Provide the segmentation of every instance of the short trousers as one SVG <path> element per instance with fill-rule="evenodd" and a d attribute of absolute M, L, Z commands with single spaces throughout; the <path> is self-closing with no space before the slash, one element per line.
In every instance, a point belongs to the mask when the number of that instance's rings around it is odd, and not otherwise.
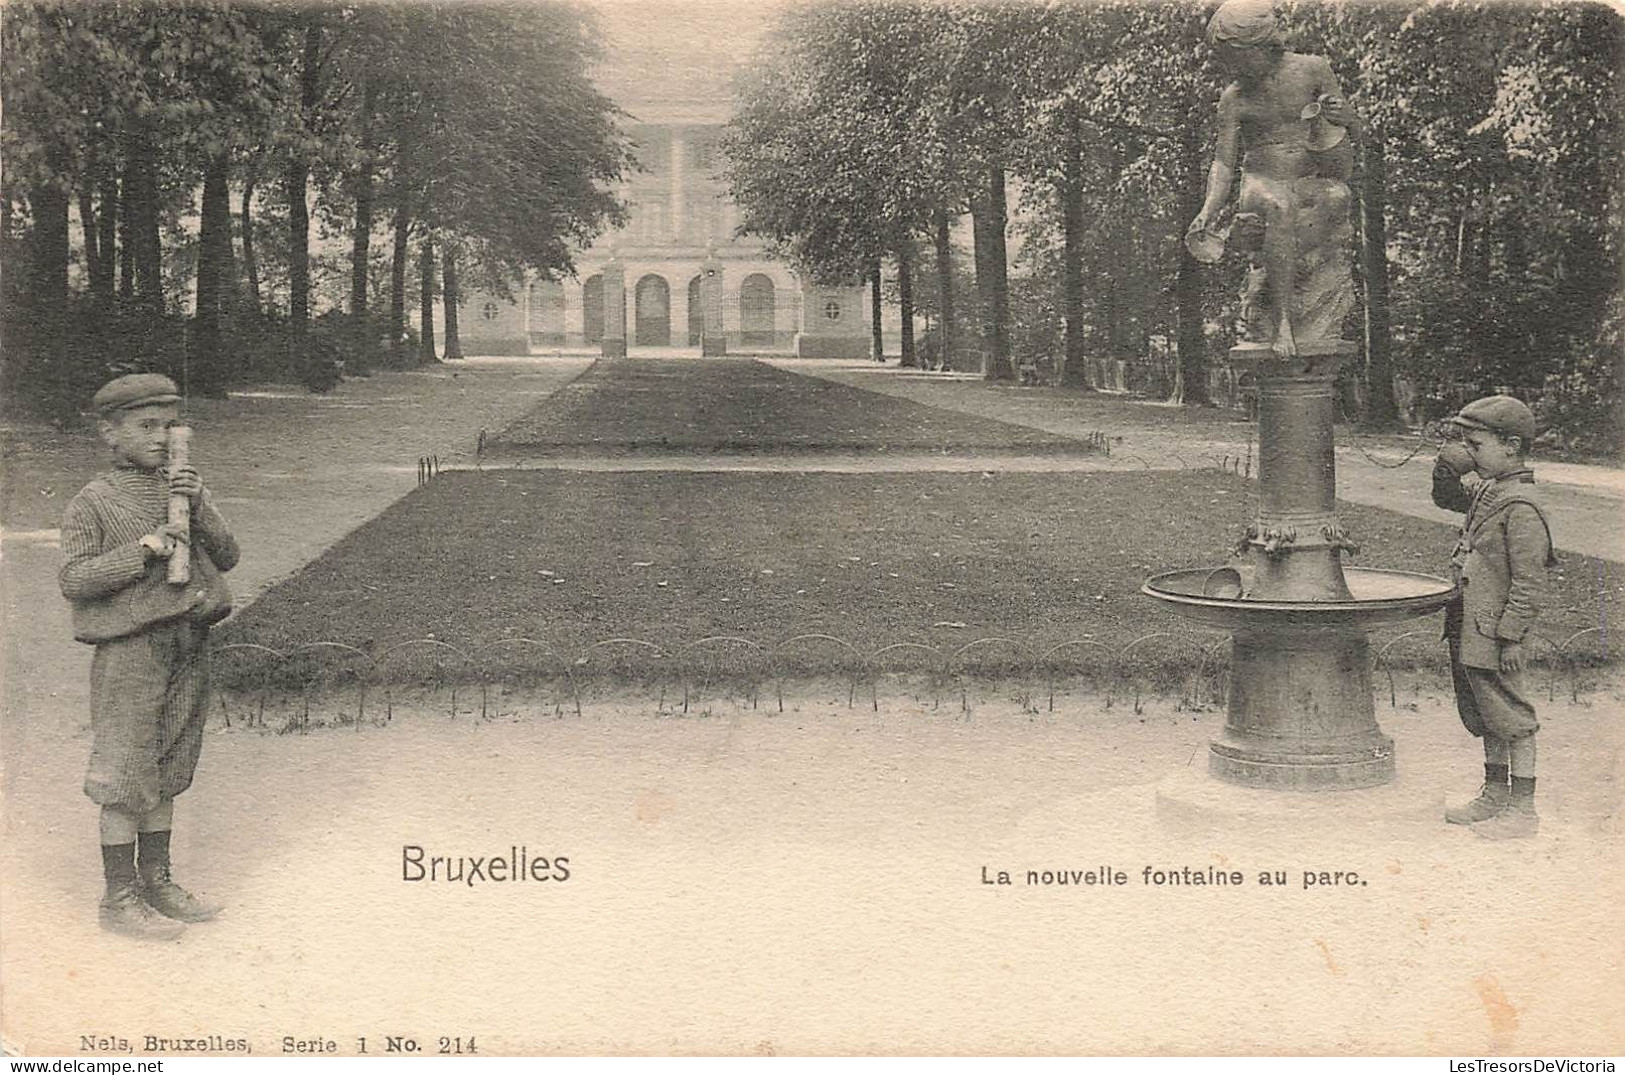
<path fill-rule="evenodd" d="M 90 701 L 93 742 L 83 791 L 96 803 L 141 816 L 190 787 L 201 751 L 209 686 L 209 627 L 182 620 L 152 626 L 135 635 L 99 644 L 92 659 Z"/>
<path fill-rule="evenodd" d="M 1534 706 L 1527 698 L 1523 673 L 1462 666 L 1457 643 L 1452 639 L 1450 643 L 1451 667 L 1458 712 L 1464 726 L 1475 737 L 1490 737 L 1509 741 L 1525 738 L 1536 733 L 1540 727 Z"/>

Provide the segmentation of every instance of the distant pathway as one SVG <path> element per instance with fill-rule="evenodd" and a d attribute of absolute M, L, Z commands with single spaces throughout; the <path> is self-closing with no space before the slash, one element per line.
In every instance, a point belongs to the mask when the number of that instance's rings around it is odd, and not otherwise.
<path fill-rule="evenodd" d="M 773 366 L 932 406 L 972 413 L 1065 436 L 1105 433 L 1111 438 L 1112 467 L 1160 469 L 1218 466 L 1225 460 L 1245 456 L 1254 434 L 1255 424 L 1225 410 L 1190 410 L 1112 396 L 1087 397 L 1052 389 L 987 384 L 975 378 L 902 369 L 893 365 L 774 358 Z M 1536 461 L 1535 468 L 1552 511 L 1559 549 L 1625 563 L 1625 469 Z M 1382 442 L 1390 438 L 1362 438 L 1359 448 L 1339 429 L 1338 497 L 1442 523 L 1459 524 L 1460 517 L 1433 507 L 1430 495 L 1431 453 L 1424 452 L 1396 467 L 1409 454 Z"/>

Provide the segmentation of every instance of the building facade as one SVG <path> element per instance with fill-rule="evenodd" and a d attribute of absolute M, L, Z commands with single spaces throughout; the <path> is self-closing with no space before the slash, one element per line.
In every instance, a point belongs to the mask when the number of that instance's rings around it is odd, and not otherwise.
<path fill-rule="evenodd" d="M 760 242 L 735 236 L 739 215 L 722 178 L 721 140 L 728 104 L 721 95 L 619 104 L 632 116 L 626 125 L 642 169 L 628 176 L 619 193 L 629 210 L 627 226 L 607 234 L 576 258 L 577 278 L 558 281 L 528 280 L 512 299 L 474 291 L 459 304 L 460 339 L 465 355 L 600 351 L 606 336 L 625 338 L 626 349 L 679 349 L 703 353 L 799 353 L 810 357 L 863 358 L 869 354 L 869 320 L 862 289 L 822 287 L 801 279 L 782 264 L 767 257 Z M 624 296 L 624 324 L 619 334 L 606 321 L 604 274 L 618 271 Z M 706 324 L 707 289 L 714 289 L 713 328 L 708 334 Z"/>

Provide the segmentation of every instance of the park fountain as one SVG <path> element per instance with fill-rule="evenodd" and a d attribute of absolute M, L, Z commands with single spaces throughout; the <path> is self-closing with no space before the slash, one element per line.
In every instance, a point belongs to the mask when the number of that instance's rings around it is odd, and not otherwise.
<path fill-rule="evenodd" d="M 1375 720 L 1368 629 L 1440 610 L 1455 592 L 1451 582 L 1409 572 L 1343 567 L 1342 553 L 1356 551 L 1336 515 L 1333 429 L 1336 369 L 1353 345 L 1329 341 L 1321 346 L 1305 345 L 1294 360 L 1283 360 L 1264 346 L 1244 344 L 1231 351 L 1234 361 L 1253 364 L 1258 392 L 1258 511 L 1242 542 L 1252 562 L 1240 569 L 1225 566 L 1168 572 L 1149 578 L 1141 591 L 1197 622 L 1233 632 L 1226 725 L 1210 747 L 1209 770 L 1220 779 L 1243 786 L 1301 790 L 1368 787 L 1389 782 L 1395 773 L 1392 742 Z"/>
<path fill-rule="evenodd" d="M 1221 136 L 1204 203 L 1186 235 L 1187 248 L 1201 262 L 1219 261 L 1231 232 L 1250 256 L 1243 295 L 1243 341 L 1231 350 L 1232 365 L 1253 375 L 1258 394 L 1258 511 L 1241 544 L 1248 564 L 1167 572 L 1148 579 L 1141 591 L 1189 618 L 1233 633 L 1226 726 L 1210 746 L 1209 771 L 1226 782 L 1260 789 L 1350 789 L 1387 784 L 1395 775 L 1393 744 L 1375 720 L 1368 629 L 1438 611 L 1456 594 L 1452 582 L 1407 572 L 1344 568 L 1342 555 L 1356 550 L 1336 516 L 1333 430 L 1338 369 L 1358 348 L 1338 335 L 1354 301 L 1347 251 L 1350 245 L 1349 185 L 1356 119 L 1332 81 L 1331 69 L 1322 58 L 1287 52 L 1267 0 L 1227 0 L 1211 18 L 1208 35 L 1217 58 L 1233 72 L 1234 107 L 1221 113 Z M 1241 151 L 1246 153 L 1234 223 L 1223 232 L 1213 226 L 1232 188 Z M 1241 125 L 1244 114 L 1271 121 Z"/>

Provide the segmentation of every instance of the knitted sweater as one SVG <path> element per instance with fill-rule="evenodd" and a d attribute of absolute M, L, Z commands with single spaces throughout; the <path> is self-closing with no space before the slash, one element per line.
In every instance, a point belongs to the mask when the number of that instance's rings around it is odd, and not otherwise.
<path fill-rule="evenodd" d="M 117 593 L 141 580 L 147 569 L 147 555 L 139 540 L 168 521 L 168 482 L 161 471 L 120 466 L 92 480 L 68 505 L 61 532 L 61 545 L 65 558 L 59 579 L 62 594 L 70 601 L 87 601 Z M 206 553 L 220 571 L 229 571 L 239 561 L 240 550 L 227 524 L 205 493 L 193 507 L 190 524 L 193 547 Z"/>

